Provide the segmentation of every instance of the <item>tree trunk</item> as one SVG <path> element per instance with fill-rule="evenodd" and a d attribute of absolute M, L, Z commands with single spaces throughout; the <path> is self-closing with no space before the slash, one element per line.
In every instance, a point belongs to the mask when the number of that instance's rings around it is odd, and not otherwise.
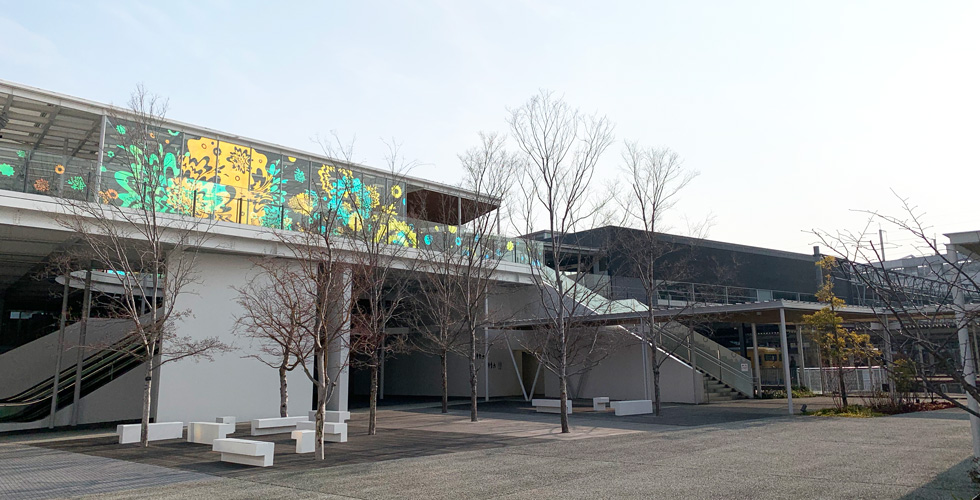
<path fill-rule="evenodd" d="M 650 341 L 651 348 L 653 380 L 654 412 L 655 416 L 661 416 L 661 398 L 660 375 L 660 364 L 657 359 L 658 343 L 657 338 L 653 330 L 653 317 L 652 313 L 647 325 L 648 330 L 647 335 Z M 651 306 L 650 311 L 653 310 Z"/>
<path fill-rule="evenodd" d="M 325 406 L 327 395 L 327 378 L 325 368 L 325 353 L 319 346 L 314 354 L 314 361 L 318 376 L 316 381 L 314 382 L 317 389 L 315 424 L 315 455 L 317 460 L 323 460 L 325 456 L 323 436 L 323 425 Z"/>
<path fill-rule="evenodd" d="M 471 422 L 478 422 L 477 406 L 478 402 L 477 356 L 477 351 L 475 330 L 472 330 L 470 335 L 471 339 L 470 346 L 471 349 L 469 358 L 470 382 L 471 395 L 470 396 L 471 402 L 470 404 Z"/>
<path fill-rule="evenodd" d="M 280 417 L 287 417 L 288 405 L 287 380 L 286 376 L 287 372 L 286 365 L 284 364 L 279 367 L 280 397 Z"/>
<path fill-rule="evenodd" d="M 660 367 L 657 358 L 656 342 L 654 341 L 654 345 L 652 354 L 653 362 L 653 375 L 654 397 L 654 404 L 655 416 L 661 416 L 661 406 Z"/>
<path fill-rule="evenodd" d="M 377 357 L 370 367 L 370 384 L 369 407 L 369 420 L 368 435 L 376 435 L 377 404 L 378 388 L 378 364 Z"/>
<path fill-rule="evenodd" d="M 570 432 L 566 407 L 568 401 L 567 386 L 567 376 L 566 369 L 563 362 L 560 372 L 561 373 L 560 382 L 560 405 L 559 409 L 561 426 L 561 432 L 566 434 Z"/>
<path fill-rule="evenodd" d="M 315 455 L 318 460 L 323 460 L 325 457 L 323 427 L 327 388 L 325 382 L 321 380 L 317 385 L 318 392 L 316 413 L 315 420 L 315 445 L 316 451 Z"/>
<path fill-rule="evenodd" d="M 442 413 L 448 413 L 448 386 L 447 363 L 447 354 L 445 350 L 443 350 L 440 355 L 441 367 Z"/>
<path fill-rule="evenodd" d="M 145 448 L 148 447 L 148 429 L 151 405 L 153 360 L 155 358 L 151 355 L 146 364 L 146 370 L 144 387 L 141 426 L 141 432 L 140 445 Z"/>
<path fill-rule="evenodd" d="M 845 382 L 844 377 L 843 366 L 843 360 L 838 358 L 837 368 L 838 372 L 839 385 L 840 395 L 841 393 L 842 408 L 846 409 L 848 405 L 847 398 Z"/>

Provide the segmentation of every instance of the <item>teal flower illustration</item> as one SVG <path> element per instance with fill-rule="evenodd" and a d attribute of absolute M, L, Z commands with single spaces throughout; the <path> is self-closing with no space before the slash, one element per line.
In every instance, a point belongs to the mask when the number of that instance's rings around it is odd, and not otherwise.
<path fill-rule="evenodd" d="M 74 190 L 85 190 L 86 184 L 83 179 L 83 178 L 79 176 L 75 176 L 68 180 L 68 185 Z"/>

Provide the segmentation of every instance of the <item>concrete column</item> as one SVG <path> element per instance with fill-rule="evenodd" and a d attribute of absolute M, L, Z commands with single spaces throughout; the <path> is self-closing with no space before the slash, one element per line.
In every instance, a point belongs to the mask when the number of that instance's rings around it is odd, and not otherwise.
<path fill-rule="evenodd" d="M 490 386 L 489 377 L 489 332 L 487 327 L 484 327 L 484 341 L 485 345 L 484 354 L 484 401 L 487 402 L 489 401 Z"/>
<path fill-rule="evenodd" d="M 737 332 L 738 330 L 740 353 L 743 358 L 747 356 L 747 351 L 745 334 L 744 329 L 744 324 L 740 323 L 739 322 Z"/>
<path fill-rule="evenodd" d="M 79 334 L 76 355 L 76 367 L 74 379 L 74 395 L 72 403 L 72 410 L 70 420 L 70 425 L 75 427 L 78 423 L 80 418 L 81 381 L 84 361 L 84 347 L 86 343 L 87 325 L 90 313 L 92 276 L 91 267 L 91 263 L 86 270 L 86 276 L 84 284 L 83 298 L 82 315 L 79 327 Z"/>
<path fill-rule="evenodd" d="M 893 355 L 892 338 L 890 326 L 887 319 L 881 323 L 884 348 L 883 358 L 888 367 L 884 372 L 889 388 L 889 396 L 892 402 L 897 401 L 897 396 L 894 379 L 892 375 L 893 364 L 894 362 Z"/>
<path fill-rule="evenodd" d="M 64 281 L 61 312 L 59 322 L 59 327 L 55 367 L 53 379 L 49 428 L 54 428 L 56 421 L 56 415 L 58 403 L 58 395 L 60 387 L 60 375 L 63 355 L 64 353 L 64 338 L 67 320 L 67 312 L 69 295 L 70 293 L 71 273 L 69 268 L 64 275 Z"/>
<path fill-rule="evenodd" d="M 797 341 L 798 347 L 797 351 L 798 363 L 797 363 L 799 372 L 798 377 L 798 385 L 803 386 L 804 382 L 805 366 L 806 368 L 805 357 L 802 330 L 798 324 L 796 330 Z"/>
<path fill-rule="evenodd" d="M 960 353 L 963 369 L 963 378 L 970 384 L 976 385 L 976 367 L 969 337 L 968 321 L 965 314 L 965 298 L 962 289 L 954 282 L 953 296 Z M 974 458 L 980 457 L 980 418 L 970 414 L 970 419 L 973 453 Z M 974 412 L 980 411 L 980 406 L 975 398 L 968 393 L 967 398 L 968 408 Z M 956 251 L 950 248 L 948 257 L 951 262 L 956 262 L 957 257 Z M 959 282 L 959 275 L 954 277 Z"/>
<path fill-rule="evenodd" d="M 779 308 L 780 325 L 779 323 L 781 349 L 783 360 L 784 377 L 785 387 L 787 395 L 788 411 L 790 415 L 794 415 L 792 396 L 792 389 L 790 375 L 788 345 L 785 316 L 785 308 Z"/>
<path fill-rule="evenodd" d="M 379 388 L 378 399 L 383 401 L 385 390 L 385 364 L 386 360 L 385 345 L 385 337 L 382 337 L 380 358 L 379 365 Z"/>
<path fill-rule="evenodd" d="M 751 323 L 751 332 L 753 347 L 753 366 L 755 377 L 755 384 L 757 393 L 761 394 L 762 389 L 761 382 L 761 375 L 759 359 L 759 348 L 757 338 L 757 327 L 756 323 Z"/>
<path fill-rule="evenodd" d="M 326 409 L 333 411 L 348 411 L 349 383 L 350 316 L 350 311 L 352 304 L 352 290 L 351 275 L 352 271 L 348 268 L 342 271 L 342 290 L 335 301 L 330 302 L 338 308 L 337 314 L 330 316 L 338 318 L 342 318 L 344 334 L 331 345 L 327 354 L 327 372 L 336 383 L 332 398 L 326 402 Z"/>

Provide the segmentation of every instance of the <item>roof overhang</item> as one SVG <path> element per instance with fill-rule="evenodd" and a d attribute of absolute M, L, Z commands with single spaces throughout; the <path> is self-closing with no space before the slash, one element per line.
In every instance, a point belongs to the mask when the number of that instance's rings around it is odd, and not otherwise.
<path fill-rule="evenodd" d="M 721 305 L 709 305 L 681 308 L 654 310 L 654 317 L 659 321 L 681 320 L 691 318 L 714 322 L 776 324 L 780 323 L 780 310 L 782 310 L 787 324 L 798 324 L 803 322 L 803 316 L 821 310 L 825 305 L 821 303 L 776 300 L 764 302 Z M 590 315 L 575 318 L 575 324 L 592 325 L 614 325 L 637 324 L 649 317 L 647 310 L 623 313 Z M 884 313 L 867 307 L 846 306 L 836 311 L 847 322 L 880 322 L 884 320 Z M 547 324 L 551 321 L 546 318 L 501 322 L 496 328 L 523 329 Z"/>
<path fill-rule="evenodd" d="M 948 233 L 944 235 L 949 239 L 949 244 L 957 251 L 965 255 L 974 260 L 980 260 L 980 231 L 967 231 L 969 232 Z"/>
<path fill-rule="evenodd" d="M 463 224 L 498 209 L 501 201 L 493 199 L 480 200 L 472 196 L 461 196 L 457 193 L 449 193 L 426 188 L 421 188 L 410 191 L 407 195 L 406 201 L 408 217 L 445 224 Z"/>

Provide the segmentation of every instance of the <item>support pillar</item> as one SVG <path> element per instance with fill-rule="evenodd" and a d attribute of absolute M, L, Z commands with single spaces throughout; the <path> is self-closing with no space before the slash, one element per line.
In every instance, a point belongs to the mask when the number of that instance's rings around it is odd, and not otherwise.
<path fill-rule="evenodd" d="M 882 333 L 884 346 L 884 361 L 887 365 L 888 369 L 883 371 L 889 387 L 889 398 L 894 404 L 897 400 L 897 395 L 894 378 L 892 372 L 894 365 L 891 329 L 887 319 L 881 323 L 883 331 Z"/>
<path fill-rule="evenodd" d="M 759 359 L 759 349 L 757 337 L 757 327 L 756 323 L 751 323 L 751 333 L 753 348 L 753 367 L 755 376 L 754 380 L 756 388 L 757 396 L 761 396 L 762 387 L 761 380 L 761 375 Z"/>
<path fill-rule="evenodd" d="M 382 337 L 379 367 L 379 390 L 378 399 L 383 401 L 384 397 L 385 377 L 385 366 L 386 358 L 385 345 L 385 341 L 386 337 Z"/>
<path fill-rule="evenodd" d="M 963 368 L 963 376 L 967 383 L 972 384 L 976 387 L 976 366 L 969 336 L 968 321 L 965 311 L 965 298 L 962 289 L 959 285 L 960 276 L 956 274 L 955 278 L 957 282 L 953 284 L 953 296 L 960 354 Z M 971 430 L 973 454 L 974 458 L 980 458 L 980 418 L 972 414 L 969 416 Z M 973 412 L 980 412 L 980 406 L 975 398 L 967 392 L 967 406 Z M 957 255 L 955 250 L 950 247 L 948 258 L 951 262 L 957 262 Z"/>
<path fill-rule="evenodd" d="M 484 327 L 484 344 L 485 342 L 484 355 L 484 403 L 489 401 L 490 384 L 489 380 L 490 376 L 489 367 L 489 332 L 487 327 Z"/>
<path fill-rule="evenodd" d="M 740 353 L 743 358 L 747 358 L 747 351 L 745 334 L 744 327 L 744 323 L 739 323 L 737 331 L 738 331 Z"/>
<path fill-rule="evenodd" d="M 59 323 L 59 327 L 55 368 L 53 380 L 49 428 L 54 428 L 56 424 L 56 415 L 58 403 L 58 394 L 60 387 L 60 375 L 64 351 L 64 339 L 67 320 L 67 316 L 68 300 L 70 291 L 71 275 L 70 269 L 67 269 L 64 276 L 64 282 L 61 312 Z"/>
<path fill-rule="evenodd" d="M 325 404 L 326 409 L 332 411 L 348 411 L 349 381 L 350 318 L 352 302 L 352 285 L 351 280 L 352 272 L 349 268 L 338 272 L 342 275 L 341 288 L 338 294 L 338 299 L 330 303 L 337 307 L 337 311 L 329 315 L 336 320 L 342 322 L 342 334 L 330 344 L 327 354 L 326 365 L 327 373 L 336 384 L 332 396 Z"/>
<path fill-rule="evenodd" d="M 802 330 L 798 324 L 796 328 L 797 346 L 798 344 L 797 352 L 798 362 L 797 364 L 799 372 L 797 377 L 799 386 L 804 386 L 804 379 L 806 363 L 805 360 L 805 355 Z"/>
<path fill-rule="evenodd" d="M 485 387 L 484 402 L 489 402 L 490 385 L 489 360 L 489 351 L 490 347 L 489 336 L 489 329 L 486 324 L 489 320 L 489 295 L 485 289 L 484 302 L 485 325 L 484 327 L 484 341 L 485 345 L 484 354 L 484 375 L 485 373 L 484 383 Z"/>
<path fill-rule="evenodd" d="M 792 389 L 790 375 L 788 345 L 785 315 L 785 309 L 780 307 L 779 312 L 780 321 L 779 325 L 781 349 L 783 362 L 785 388 L 787 396 L 788 411 L 790 415 L 794 415 L 792 396 Z"/>
<path fill-rule="evenodd" d="M 83 369 L 88 319 L 90 314 L 91 298 L 92 272 L 91 264 L 87 266 L 84 286 L 83 297 L 82 315 L 79 327 L 79 335 L 76 356 L 76 368 L 74 378 L 74 392 L 70 422 L 71 427 L 79 424 L 80 414 L 81 382 Z"/>

